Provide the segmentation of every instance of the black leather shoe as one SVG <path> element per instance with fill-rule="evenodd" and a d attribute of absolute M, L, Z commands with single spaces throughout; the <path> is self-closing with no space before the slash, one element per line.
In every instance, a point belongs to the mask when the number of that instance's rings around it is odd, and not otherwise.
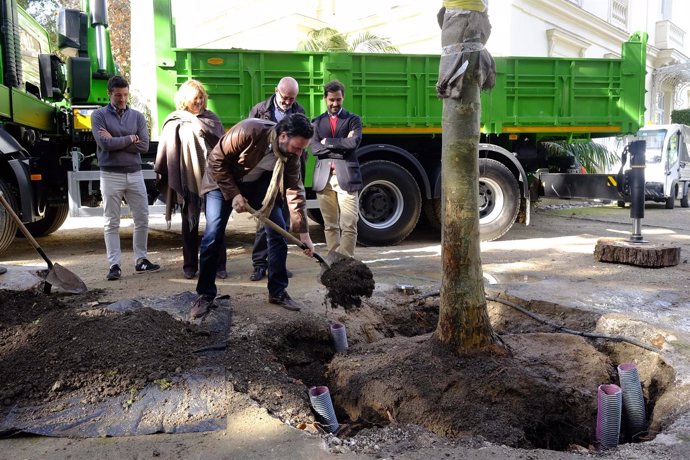
<path fill-rule="evenodd" d="M 253 272 L 250 276 L 250 280 L 253 281 L 259 281 L 263 279 L 266 275 L 268 271 L 264 268 L 259 267 L 255 267 Z"/>
<path fill-rule="evenodd" d="M 286 269 L 287 278 L 291 278 L 293 277 L 293 273 L 289 270 Z"/>
<path fill-rule="evenodd" d="M 291 311 L 300 311 L 302 307 L 300 304 L 292 299 L 285 290 L 283 293 L 276 297 L 270 296 L 269 294 L 269 303 L 279 305 L 284 308 Z"/>

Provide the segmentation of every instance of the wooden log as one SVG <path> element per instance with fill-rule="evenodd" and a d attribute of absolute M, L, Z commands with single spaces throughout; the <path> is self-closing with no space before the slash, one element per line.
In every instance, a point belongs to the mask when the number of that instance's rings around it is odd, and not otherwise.
<path fill-rule="evenodd" d="M 628 240 L 618 239 L 600 239 L 597 242 L 594 252 L 594 256 L 597 261 L 604 262 L 628 264 L 642 267 L 657 268 L 674 266 L 679 264 L 680 260 L 680 247 L 654 243 L 633 243 Z"/>

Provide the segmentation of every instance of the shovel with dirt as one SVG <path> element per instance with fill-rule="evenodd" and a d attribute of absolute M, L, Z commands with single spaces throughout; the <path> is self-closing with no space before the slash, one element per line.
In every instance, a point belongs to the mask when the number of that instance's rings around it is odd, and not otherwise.
<path fill-rule="evenodd" d="M 10 205 L 5 198 L 0 190 L 0 202 L 7 212 L 15 222 L 26 238 L 45 261 L 48 267 L 44 277 L 44 294 L 50 294 L 53 285 L 68 293 L 79 294 L 86 292 L 87 288 L 84 282 L 75 274 L 66 268 L 57 263 L 53 263 L 42 249 Z"/>
<path fill-rule="evenodd" d="M 367 265 L 351 257 L 346 256 L 334 251 L 329 251 L 328 255 L 324 258 L 314 251 L 313 256 L 321 266 L 320 282 L 327 288 L 326 298 L 333 308 L 340 306 L 347 310 L 361 306 L 361 297 L 371 297 L 375 286 L 372 272 Z M 271 228 L 302 249 L 308 248 L 302 241 L 276 224 L 268 218 L 247 205 L 249 212 L 263 224 Z"/>

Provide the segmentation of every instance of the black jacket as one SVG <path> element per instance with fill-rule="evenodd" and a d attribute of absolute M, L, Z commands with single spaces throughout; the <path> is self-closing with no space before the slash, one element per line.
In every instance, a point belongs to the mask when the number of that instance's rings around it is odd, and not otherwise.
<path fill-rule="evenodd" d="M 274 94 L 268 98 L 268 99 L 257 104 L 250 110 L 249 118 L 257 118 L 277 122 L 274 113 L 276 95 Z M 300 104 L 295 101 L 287 112 L 288 114 L 297 113 L 305 114 L 305 110 Z"/>

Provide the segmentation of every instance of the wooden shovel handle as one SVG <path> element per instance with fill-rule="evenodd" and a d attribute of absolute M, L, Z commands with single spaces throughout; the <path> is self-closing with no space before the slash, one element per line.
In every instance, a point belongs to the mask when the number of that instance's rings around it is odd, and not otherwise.
<path fill-rule="evenodd" d="M 258 219 L 264 224 L 268 226 L 302 249 L 304 250 L 309 248 L 306 244 L 284 229 L 272 221 L 255 210 L 247 203 L 246 208 L 254 217 Z M 320 255 L 314 251 L 312 251 L 313 257 L 321 264 L 324 269 L 328 269 L 330 264 Z"/>
<path fill-rule="evenodd" d="M 260 220 L 261 222 L 280 234 L 298 246 L 302 249 L 307 249 L 306 244 L 290 233 L 266 217 L 255 210 L 247 203 L 246 207 L 251 214 L 256 218 Z"/>

